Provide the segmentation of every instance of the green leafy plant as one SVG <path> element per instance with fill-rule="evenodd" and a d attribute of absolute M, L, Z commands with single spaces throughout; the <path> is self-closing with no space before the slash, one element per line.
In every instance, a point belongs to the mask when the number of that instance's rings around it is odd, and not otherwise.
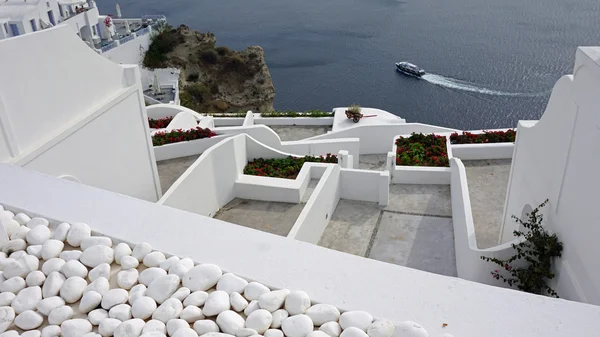
<path fill-rule="evenodd" d="M 347 111 L 353 114 L 359 114 L 361 112 L 361 108 L 358 104 L 354 104 L 349 107 L 348 107 Z"/>
<path fill-rule="evenodd" d="M 148 118 L 149 126 L 151 128 L 155 129 L 159 129 L 166 128 L 168 125 L 174 118 L 173 116 L 169 116 L 167 117 L 156 119 Z"/>
<path fill-rule="evenodd" d="M 220 47 L 216 47 L 215 49 L 220 56 L 224 56 L 229 55 L 235 52 L 230 49 L 230 48 L 223 46 L 218 46 Z"/>
<path fill-rule="evenodd" d="M 206 63 L 211 64 L 215 64 L 217 63 L 219 59 L 219 55 L 216 50 L 212 49 L 208 49 L 200 52 L 200 58 Z"/>
<path fill-rule="evenodd" d="M 399 137 L 396 141 L 397 150 L 396 151 L 396 164 L 406 166 L 424 166 L 449 167 L 449 161 L 447 153 L 446 137 L 433 134 L 425 135 L 421 133 L 413 133 L 409 138 Z"/>
<path fill-rule="evenodd" d="M 328 154 L 325 156 L 321 156 L 315 157 L 311 156 L 299 157 L 294 157 L 290 156 L 286 158 L 267 159 L 259 158 L 248 163 L 244 169 L 244 174 L 269 177 L 292 179 L 296 178 L 302 167 L 305 162 L 337 163 L 339 159 L 334 155 Z"/>
<path fill-rule="evenodd" d="M 261 113 L 261 117 L 267 118 L 284 117 L 290 118 L 303 117 L 311 117 L 315 118 L 326 117 L 332 117 L 333 113 L 320 110 L 309 110 L 304 112 L 286 111 L 270 111 Z"/>
<path fill-rule="evenodd" d="M 485 131 L 481 134 L 475 134 L 468 132 L 462 132 L 462 134 L 458 134 L 457 132 L 452 133 L 450 137 L 451 144 L 459 144 L 482 143 L 488 143 L 511 142 L 515 142 L 516 134 L 516 130 L 510 129 L 506 131 Z"/>
<path fill-rule="evenodd" d="M 216 134 L 206 127 L 205 129 L 198 127 L 192 129 L 186 130 L 179 129 L 166 132 L 157 132 L 152 136 L 153 146 L 159 146 L 167 144 L 185 141 L 188 141 L 216 136 Z"/>
<path fill-rule="evenodd" d="M 497 269 L 491 272 L 492 277 L 498 280 L 502 280 L 510 286 L 515 286 L 520 290 L 536 294 L 547 294 L 553 297 L 559 297 L 556 291 L 546 284 L 549 280 L 553 279 L 555 275 L 552 271 L 553 262 L 556 257 L 561 258 L 563 247 L 556 234 L 549 234 L 542 226 L 543 216 L 539 210 L 549 202 L 546 200 L 528 214 L 528 219 L 524 221 L 513 215 L 512 218 L 523 227 L 525 231 L 514 230 L 514 236 L 526 239 L 518 244 L 512 244 L 513 249 L 516 251 L 515 255 L 505 260 L 481 256 L 483 260 L 494 263 L 501 267 L 505 272 L 502 273 Z M 522 261 L 526 262 L 527 266 L 520 268 L 514 268 L 513 263 Z"/>
<path fill-rule="evenodd" d="M 168 59 L 167 54 L 171 52 L 180 44 L 184 42 L 184 37 L 175 29 L 170 26 L 164 26 L 157 34 L 152 37 L 152 40 L 144 56 L 143 62 L 143 66 L 151 69 L 168 67 L 167 63 Z"/>

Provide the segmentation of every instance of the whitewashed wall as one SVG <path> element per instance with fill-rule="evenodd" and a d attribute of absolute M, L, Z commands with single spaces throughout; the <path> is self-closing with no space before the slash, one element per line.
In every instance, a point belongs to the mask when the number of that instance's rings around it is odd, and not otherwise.
<path fill-rule="evenodd" d="M 118 64 L 142 64 L 145 53 L 148 49 L 150 42 L 150 34 L 144 34 L 146 35 L 139 36 L 132 40 L 120 45 L 117 47 L 102 53 L 102 56 Z M 142 70 L 142 83 L 144 88 L 147 88 L 147 83 L 145 83 L 147 76 L 144 76 L 147 72 Z"/>

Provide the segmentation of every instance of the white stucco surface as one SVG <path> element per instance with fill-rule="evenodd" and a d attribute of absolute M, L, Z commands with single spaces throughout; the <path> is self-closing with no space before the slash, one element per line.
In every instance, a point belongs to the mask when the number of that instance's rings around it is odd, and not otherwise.
<path fill-rule="evenodd" d="M 361 112 L 364 116 L 358 123 L 354 123 L 353 120 L 347 118 L 345 112 L 348 107 L 339 107 L 333 109 L 334 115 L 334 119 L 332 128 L 332 132 L 341 131 L 359 126 L 379 125 L 405 123 L 406 121 L 400 117 L 381 109 L 362 107 Z"/>

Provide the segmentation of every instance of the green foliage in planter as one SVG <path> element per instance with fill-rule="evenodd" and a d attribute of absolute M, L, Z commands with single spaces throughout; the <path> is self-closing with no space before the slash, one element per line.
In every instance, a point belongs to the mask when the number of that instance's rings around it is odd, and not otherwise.
<path fill-rule="evenodd" d="M 460 135 L 456 132 L 451 134 L 450 138 L 451 144 L 459 144 L 482 143 L 490 143 L 511 142 L 515 142 L 516 134 L 516 130 L 510 129 L 506 131 L 486 131 L 482 134 L 475 134 L 468 132 L 463 132 Z"/>
<path fill-rule="evenodd" d="M 152 136 L 153 146 L 159 146 L 167 144 L 185 141 L 188 141 L 216 136 L 217 135 L 207 128 L 203 129 L 198 127 L 192 129 L 186 130 L 179 129 L 166 132 L 157 132 Z"/>
<path fill-rule="evenodd" d="M 406 166 L 424 166 L 447 167 L 449 166 L 449 160 L 447 154 L 446 137 L 433 134 L 426 135 L 413 133 L 409 138 L 399 137 L 396 141 L 397 150 L 396 153 L 396 164 Z"/>
<path fill-rule="evenodd" d="M 171 121 L 172 121 L 174 117 L 172 116 L 168 116 L 170 117 L 166 117 L 157 119 L 148 118 L 149 126 L 151 128 L 155 129 L 159 129 L 166 128 Z"/>
<path fill-rule="evenodd" d="M 167 26 L 162 29 L 156 35 L 152 37 L 152 40 L 144 56 L 143 65 L 144 67 L 152 69 L 159 68 L 163 68 L 168 66 L 167 62 L 168 60 L 167 54 L 173 51 L 176 46 L 184 42 L 184 37 L 175 29 L 170 26 Z"/>
<path fill-rule="evenodd" d="M 502 280 L 510 286 L 515 286 L 520 290 L 536 294 L 547 294 L 553 297 L 558 297 L 558 293 L 546 284 L 549 280 L 553 279 L 555 275 L 552 271 L 552 267 L 554 258 L 560 258 L 562 253 L 563 247 L 556 234 L 550 234 L 542 227 L 543 215 L 539 213 L 541 208 L 547 204 L 548 200 L 545 201 L 528 214 L 528 219 L 525 221 L 513 215 L 512 218 L 518 223 L 525 228 L 525 231 L 514 230 L 514 236 L 525 239 L 526 240 L 518 244 L 511 244 L 516 252 L 510 259 L 503 260 L 481 256 L 483 260 L 494 263 L 500 266 L 505 272 L 501 272 L 497 269 L 491 272 L 492 277 L 499 280 Z M 518 261 L 523 261 L 527 263 L 527 266 L 522 268 L 514 268 L 512 264 Z M 504 276 L 507 274 L 511 276 Z"/>
<path fill-rule="evenodd" d="M 290 156 L 286 158 L 268 159 L 258 158 L 248 163 L 244 169 L 244 174 L 280 178 L 295 179 L 300 171 L 305 162 L 337 163 L 338 161 L 336 155 L 327 154 L 324 158 L 324 156 L 315 157 L 311 156 L 300 157 L 298 158 Z"/>
<path fill-rule="evenodd" d="M 358 104 L 354 104 L 349 107 L 348 107 L 347 111 L 351 112 L 353 114 L 357 114 L 361 113 L 361 108 Z"/>
<path fill-rule="evenodd" d="M 326 117 L 332 117 L 333 113 L 320 110 L 309 110 L 304 112 L 286 111 L 276 111 L 262 112 L 260 116 L 265 118 L 286 117 L 291 118 L 300 117 L 311 117 L 315 118 Z"/>

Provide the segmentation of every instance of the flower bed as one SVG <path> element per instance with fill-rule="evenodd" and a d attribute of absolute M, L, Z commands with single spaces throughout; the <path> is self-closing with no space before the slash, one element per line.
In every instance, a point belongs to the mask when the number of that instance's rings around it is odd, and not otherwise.
<path fill-rule="evenodd" d="M 149 127 L 155 129 L 159 129 L 166 128 L 168 125 L 174 118 L 173 116 L 168 116 L 170 117 L 166 117 L 157 119 L 148 118 Z"/>
<path fill-rule="evenodd" d="M 193 140 L 213 137 L 217 135 L 207 128 L 196 127 L 196 128 L 185 130 L 178 129 L 167 132 L 157 132 L 152 136 L 153 146 L 159 146 L 167 144 Z"/>
<path fill-rule="evenodd" d="M 480 134 L 475 134 L 468 132 L 463 132 L 460 135 L 456 132 L 451 134 L 450 138 L 451 144 L 461 144 L 484 143 L 492 143 L 511 142 L 515 142 L 516 134 L 516 130 L 510 129 L 506 131 L 485 131 Z"/>
<path fill-rule="evenodd" d="M 413 133 L 409 138 L 399 137 L 396 141 L 396 164 L 404 166 L 424 166 L 445 167 L 449 167 L 449 162 L 446 143 L 447 141 L 446 137 L 433 134 L 427 135 Z"/>
<path fill-rule="evenodd" d="M 279 118 L 283 117 L 286 118 L 307 117 L 316 118 L 329 117 L 333 117 L 333 113 L 320 110 L 309 110 L 304 112 L 288 111 L 277 111 L 261 112 L 260 115 L 261 118 Z M 246 116 L 246 112 L 235 112 L 233 113 L 211 113 L 212 117 L 223 118 L 243 118 Z"/>
<path fill-rule="evenodd" d="M 324 158 L 324 156 L 315 157 L 311 156 L 300 157 L 298 158 L 290 156 L 286 158 L 267 159 L 259 158 L 248 163 L 244 169 L 244 174 L 251 175 L 270 177 L 292 179 L 296 178 L 305 162 L 337 163 L 338 159 L 335 155 L 327 154 Z"/>

